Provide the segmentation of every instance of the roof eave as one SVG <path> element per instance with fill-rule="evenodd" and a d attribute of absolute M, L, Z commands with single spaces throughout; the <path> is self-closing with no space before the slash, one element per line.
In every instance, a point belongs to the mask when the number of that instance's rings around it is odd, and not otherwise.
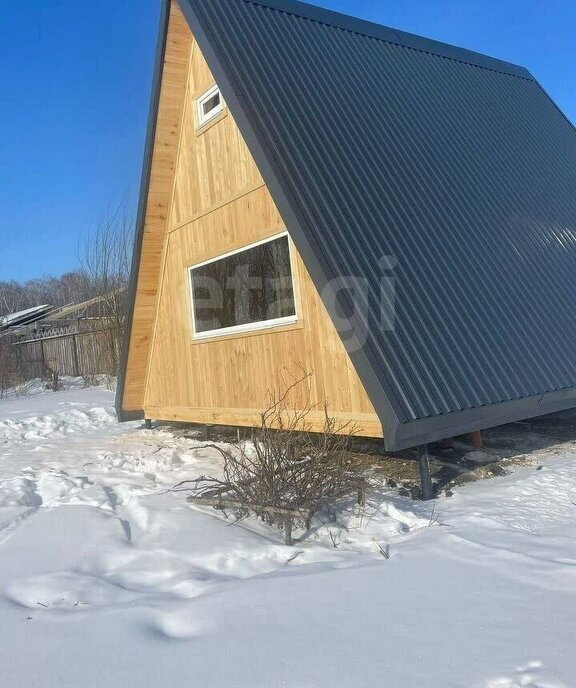
<path fill-rule="evenodd" d="M 451 413 L 444 415 L 420 419 L 399 425 L 394 437 L 385 437 L 386 447 L 390 450 L 399 450 L 469 433 L 534 417 L 576 407 L 576 387 L 571 387 L 566 389 L 498 403 Z"/>

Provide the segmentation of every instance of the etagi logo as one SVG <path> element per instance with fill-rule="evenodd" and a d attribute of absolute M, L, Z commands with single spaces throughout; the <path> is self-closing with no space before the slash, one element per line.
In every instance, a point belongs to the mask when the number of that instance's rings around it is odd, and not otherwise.
<path fill-rule="evenodd" d="M 233 257 L 233 261 L 216 261 L 198 269 L 191 269 L 191 282 L 195 332 L 199 335 L 210 335 L 296 322 L 300 315 L 297 311 L 303 306 L 297 304 L 297 290 L 288 264 L 281 268 L 264 252 L 257 261 L 245 262 L 242 254 Z M 348 351 L 353 352 L 365 346 L 370 333 L 395 331 L 396 317 L 396 269 L 399 261 L 393 256 L 385 255 L 380 260 L 374 274 L 359 277 L 342 275 L 327 282 L 321 290 L 321 297 Z"/>
<path fill-rule="evenodd" d="M 395 257 L 387 255 L 379 260 L 379 273 L 374 278 L 351 276 L 342 276 L 329 281 L 322 290 L 321 296 L 348 351 L 353 352 L 365 346 L 370 331 L 391 332 L 395 330 L 396 316 L 396 280 L 395 271 L 399 262 Z"/>

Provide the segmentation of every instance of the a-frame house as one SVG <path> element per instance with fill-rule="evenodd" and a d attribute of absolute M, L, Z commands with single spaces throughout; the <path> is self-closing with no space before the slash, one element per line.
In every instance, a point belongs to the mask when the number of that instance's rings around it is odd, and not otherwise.
<path fill-rule="evenodd" d="M 315 407 L 307 419 L 313 429 L 322 427 L 324 401 L 335 418 L 354 421 L 361 435 L 383 437 L 389 449 L 402 448 L 576 405 L 576 131 L 527 70 L 495 59 L 290 0 L 170 0 L 163 7 L 132 272 L 127 334 L 117 395 L 119 419 L 142 418 L 246 426 L 256 423 L 269 391 L 279 390 L 302 369 L 315 373 L 289 396 L 292 408 Z"/>

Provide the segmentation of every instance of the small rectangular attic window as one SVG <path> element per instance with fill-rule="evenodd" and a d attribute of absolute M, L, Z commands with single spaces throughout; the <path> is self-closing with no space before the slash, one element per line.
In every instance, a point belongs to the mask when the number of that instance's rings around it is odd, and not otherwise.
<path fill-rule="evenodd" d="M 211 88 L 198 99 L 198 126 L 201 127 L 221 112 L 223 108 L 223 100 L 219 89 L 216 85 Z"/>

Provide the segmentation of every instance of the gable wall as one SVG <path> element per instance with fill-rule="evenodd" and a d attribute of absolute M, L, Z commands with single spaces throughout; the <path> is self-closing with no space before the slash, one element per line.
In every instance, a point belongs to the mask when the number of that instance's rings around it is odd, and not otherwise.
<path fill-rule="evenodd" d="M 228 109 L 202 129 L 196 130 L 196 99 L 215 83 L 198 46 L 192 44 L 186 97 L 160 281 L 161 285 L 146 384 L 144 407 L 146 418 L 249 425 L 256 421 L 269 392 L 279 392 L 305 369 L 314 373 L 309 382 L 298 386 L 289 399 L 296 409 L 317 403 L 320 410 L 307 418 L 320 426 L 323 419 L 322 407 L 326 399 L 331 415 L 355 420 L 361 428 L 359 434 L 382 436 L 381 425 L 301 259 L 294 248 L 293 253 L 299 319 L 296 324 L 253 333 L 194 341 L 192 335 L 191 306 L 187 267 L 283 231 L 285 226 Z"/>

